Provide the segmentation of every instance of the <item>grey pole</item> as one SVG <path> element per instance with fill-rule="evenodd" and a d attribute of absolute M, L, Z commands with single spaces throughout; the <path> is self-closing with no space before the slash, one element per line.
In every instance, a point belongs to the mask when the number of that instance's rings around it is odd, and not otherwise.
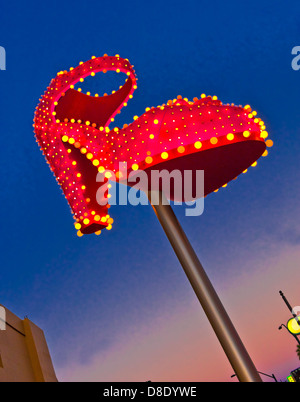
<path fill-rule="evenodd" d="M 152 191 L 148 196 L 154 210 L 188 278 L 205 313 L 218 338 L 225 353 L 230 363 L 240 382 L 262 382 L 261 378 L 258 373 L 240 338 L 218 296 L 192 247 L 174 213 L 170 205 L 163 194 L 157 191 Z M 152 204 L 151 199 L 156 201 Z"/>
<path fill-rule="evenodd" d="M 297 315 L 294 311 L 290 304 L 281 290 L 280 289 L 279 293 L 282 298 L 290 311 L 298 324 L 299 326 L 300 324 L 300 320 Z"/>

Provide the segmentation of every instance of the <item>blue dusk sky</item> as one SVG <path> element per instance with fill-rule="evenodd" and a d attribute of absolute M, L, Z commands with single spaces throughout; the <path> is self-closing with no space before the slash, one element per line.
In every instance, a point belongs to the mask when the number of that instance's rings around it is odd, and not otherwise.
<path fill-rule="evenodd" d="M 109 212 L 114 219 L 113 229 L 100 234 L 77 237 L 69 207 L 36 143 L 32 127 L 34 110 L 50 81 L 58 73 L 94 56 L 118 54 L 133 63 L 138 79 L 138 87 L 132 99 L 115 121 L 116 127 L 132 122 L 134 115 L 141 115 L 148 106 L 157 106 L 179 95 L 192 99 L 202 94 L 215 95 L 224 103 L 250 104 L 262 119 L 274 144 L 268 155 L 226 187 L 205 198 L 204 213 L 197 217 L 185 217 L 183 206 L 174 206 L 174 210 L 241 337 L 258 370 L 284 380 L 290 371 L 300 366 L 295 341 L 285 329 L 278 331 L 279 324 L 287 322 L 291 315 L 278 293 L 281 289 L 293 306 L 300 305 L 299 278 L 300 244 L 299 162 L 300 150 L 300 71 L 292 68 L 292 49 L 300 44 L 300 1 L 201 1 L 117 1 L 5 2 L 1 5 L 0 44 L 6 50 L 6 71 L 0 71 L 1 158 L 0 195 L 1 249 L 0 302 L 20 317 L 27 316 L 44 330 L 59 381 L 237 381 L 230 378 L 233 371 L 150 205 L 146 206 L 112 206 Z M 105 79 L 95 78 L 100 91 L 106 92 Z"/>

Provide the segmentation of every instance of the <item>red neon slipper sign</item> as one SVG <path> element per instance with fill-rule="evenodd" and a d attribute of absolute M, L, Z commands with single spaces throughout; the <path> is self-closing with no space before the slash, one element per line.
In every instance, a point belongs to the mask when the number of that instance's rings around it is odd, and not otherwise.
<path fill-rule="evenodd" d="M 121 181 L 126 179 L 120 167 L 120 162 L 126 162 L 128 169 L 127 173 L 142 170 L 149 174 L 154 170 L 166 169 L 168 171 L 205 170 L 204 196 L 227 184 L 250 166 L 255 166 L 257 159 L 267 154 L 266 146 L 272 146 L 272 140 L 266 140 L 268 134 L 264 123 L 248 104 L 244 107 L 221 103 L 217 98 L 203 95 L 190 101 L 180 96 L 158 107 L 146 108 L 145 113 L 139 117 L 135 116 L 132 123 L 119 128 L 110 129 L 109 125 L 120 111 L 128 102 L 137 86 L 135 73 L 128 60 L 117 56 L 111 57 L 104 55 L 82 63 L 68 71 L 61 71 L 51 82 L 41 99 L 35 113 L 34 128 L 37 140 L 72 210 L 78 234 L 99 233 L 103 228 L 110 229 L 113 221 L 108 212 L 109 202 L 99 202 L 96 196 L 99 184 L 96 179 L 99 172 L 104 175 L 104 185 L 109 186 L 109 180 Z M 85 94 L 79 89 L 75 89 L 75 85 L 86 77 L 110 70 L 127 75 L 124 85 L 109 95 L 104 96 Z M 102 192 L 105 199 L 109 196 L 107 190 Z M 170 199 L 174 198 L 171 191 Z M 110 176 L 109 171 L 115 174 Z"/>

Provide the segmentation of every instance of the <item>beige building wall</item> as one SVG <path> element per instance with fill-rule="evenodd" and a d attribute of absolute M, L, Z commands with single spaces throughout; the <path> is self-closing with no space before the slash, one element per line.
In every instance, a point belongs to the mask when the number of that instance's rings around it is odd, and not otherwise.
<path fill-rule="evenodd" d="M 1 322 L 0 329 L 0 382 L 56 382 L 57 380 L 48 348 L 44 334 L 42 330 L 27 318 L 22 320 L 10 311 L 0 304 L 0 318 Z"/>

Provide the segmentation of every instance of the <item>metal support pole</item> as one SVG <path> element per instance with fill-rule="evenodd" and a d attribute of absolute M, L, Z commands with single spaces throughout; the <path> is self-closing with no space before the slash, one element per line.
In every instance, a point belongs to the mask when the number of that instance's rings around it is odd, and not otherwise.
<path fill-rule="evenodd" d="M 300 324 L 300 320 L 296 314 L 295 313 L 293 309 L 290 304 L 281 290 L 280 289 L 279 293 L 285 303 L 295 319 L 298 324 L 299 326 Z"/>
<path fill-rule="evenodd" d="M 152 191 L 148 196 L 159 221 L 163 228 L 184 270 L 210 323 L 213 328 L 230 363 L 240 382 L 262 382 L 261 378 L 258 373 L 240 338 L 218 296 L 185 234 L 172 209 L 162 192 Z M 152 204 L 151 199 L 157 201 Z"/>

